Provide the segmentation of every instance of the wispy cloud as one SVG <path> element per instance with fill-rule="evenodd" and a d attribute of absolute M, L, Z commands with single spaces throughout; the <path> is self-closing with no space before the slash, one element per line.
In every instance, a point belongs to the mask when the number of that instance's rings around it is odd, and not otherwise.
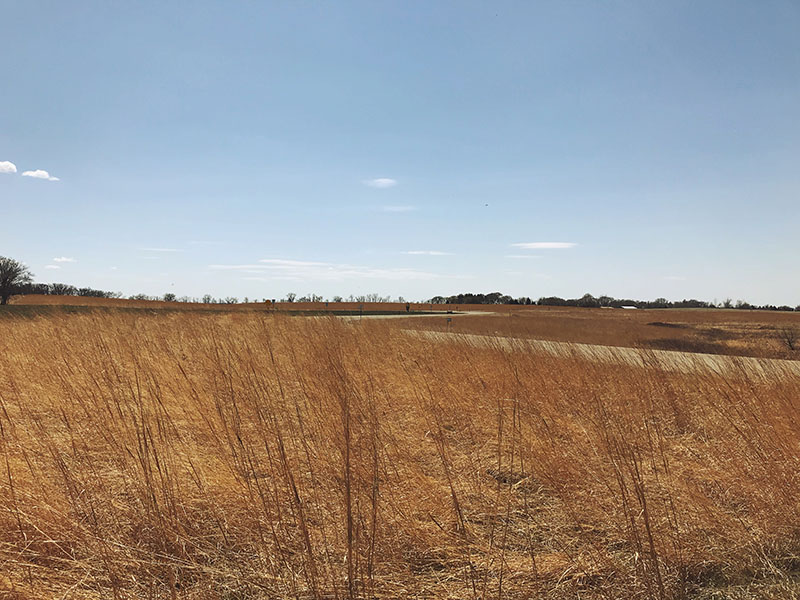
<path fill-rule="evenodd" d="M 78 261 L 75 258 L 62 256 L 63 257 L 57 257 L 52 259 L 54 262 L 59 263 L 74 263 Z"/>
<path fill-rule="evenodd" d="M 669 276 L 664 276 L 663 279 L 669 281 L 685 281 L 687 277 L 675 275 L 667 275 Z"/>
<path fill-rule="evenodd" d="M 452 256 L 454 253 L 440 251 L 430 250 L 415 250 L 411 251 L 406 251 L 402 254 L 411 255 L 416 255 L 439 256 Z"/>
<path fill-rule="evenodd" d="M 324 262 L 277 259 L 262 259 L 256 263 L 227 265 L 211 264 L 208 269 L 222 271 L 235 271 L 249 274 L 248 278 L 255 280 L 259 277 L 268 280 L 315 281 L 331 281 L 372 279 L 379 280 L 432 280 L 443 277 L 437 274 L 409 268 L 384 268 Z"/>
<path fill-rule="evenodd" d="M 280 259 L 262 259 L 257 262 L 279 268 L 304 267 L 315 267 L 328 265 L 331 263 L 308 261 L 303 261 Z"/>
<path fill-rule="evenodd" d="M 29 171 L 24 171 L 21 176 L 29 177 L 51 181 L 61 181 L 58 177 L 51 176 L 48 171 L 40 169 Z"/>
<path fill-rule="evenodd" d="M 364 185 L 375 188 L 382 189 L 390 188 L 395 186 L 399 183 L 397 180 L 390 178 L 377 178 L 373 179 L 363 180 Z"/>
<path fill-rule="evenodd" d="M 511 246 L 523 249 L 566 249 L 575 247 L 578 243 L 570 242 L 525 242 L 523 243 L 517 243 L 511 244 Z"/>
<path fill-rule="evenodd" d="M 9 161 L 0 161 L 0 174 L 12 174 L 17 172 L 17 168 L 15 164 Z"/>
<path fill-rule="evenodd" d="M 49 264 L 44 267 L 44 268 L 48 270 L 54 270 L 61 269 L 61 267 L 59 265 Z"/>
<path fill-rule="evenodd" d="M 539 255 L 527 255 L 515 254 L 511 254 L 509 255 L 505 255 L 505 258 L 512 259 L 537 259 L 542 257 Z"/>
<path fill-rule="evenodd" d="M 171 248 L 149 247 L 139 248 L 143 251 L 156 252 L 171 253 L 180 252 L 184 251 L 181 249 Z"/>
<path fill-rule="evenodd" d="M 382 209 L 384 212 L 397 213 L 416 211 L 418 207 L 407 205 L 396 205 L 392 206 L 383 206 Z"/>

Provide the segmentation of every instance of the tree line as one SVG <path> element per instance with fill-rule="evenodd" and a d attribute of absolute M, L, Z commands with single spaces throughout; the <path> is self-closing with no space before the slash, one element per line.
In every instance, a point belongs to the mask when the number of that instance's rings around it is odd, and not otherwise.
<path fill-rule="evenodd" d="M 497 304 L 516 305 L 569 306 L 589 308 L 619 308 L 623 307 L 648 308 L 730 308 L 750 310 L 800 311 L 800 306 L 793 307 L 786 305 L 777 306 L 772 304 L 754 305 L 742 300 L 725 299 L 721 302 L 710 302 L 694 299 L 675 301 L 660 298 L 650 301 L 619 299 L 605 295 L 595 297 L 588 293 L 579 298 L 567 299 L 555 296 L 541 297 L 536 301 L 526 296 L 515 298 L 501 292 L 485 293 L 464 293 L 448 296 L 434 296 L 425 302 L 431 304 Z M 123 298 L 122 293 L 105 291 L 87 287 L 78 287 L 61 283 L 35 283 L 27 266 L 13 259 L 0 256 L 0 304 L 6 304 L 11 296 L 29 294 L 79 296 L 106 298 Z M 178 297 L 173 293 L 167 293 L 162 296 L 134 295 L 127 297 L 133 300 L 153 300 L 173 302 L 189 302 L 211 304 L 237 304 L 240 299 L 233 297 L 215 298 L 207 294 L 200 299 L 186 296 Z M 401 296 L 394 300 L 390 297 L 374 293 L 347 297 L 333 296 L 331 302 L 372 303 L 395 302 L 406 303 L 406 299 Z M 288 293 L 282 302 L 329 302 L 318 294 L 310 294 L 299 297 L 294 293 Z M 244 302 L 249 303 L 250 299 L 245 297 Z M 261 302 L 269 302 L 264 297 Z"/>
<path fill-rule="evenodd" d="M 25 264 L 11 258 L 0 256 L 0 304 L 5 305 L 13 295 L 43 295 L 76 296 L 104 298 L 122 298 L 123 294 L 119 292 L 112 292 L 86 287 L 79 287 L 62 283 L 39 283 L 33 281 L 33 274 Z M 201 298 L 185 296 L 178 297 L 172 291 L 160 296 L 154 296 L 143 294 L 130 295 L 128 299 L 135 300 L 219 304 L 239 304 L 239 298 L 230 296 L 216 298 L 208 293 Z M 366 303 L 389 302 L 395 301 L 403 303 L 407 301 L 401 296 L 394 300 L 389 296 L 372 293 L 358 296 L 351 295 L 347 298 L 335 295 L 332 300 L 334 303 L 347 301 Z M 298 297 L 296 293 L 290 292 L 280 301 L 289 303 L 298 302 L 328 302 L 327 298 L 313 293 Z M 276 302 L 276 300 L 264 298 L 260 302 Z M 246 296 L 242 302 L 249 303 L 250 299 Z M 254 297 L 253 302 L 259 302 Z"/>
<path fill-rule="evenodd" d="M 588 293 L 579 298 L 567 299 L 555 296 L 541 297 L 536 301 L 532 301 L 530 297 L 520 297 L 516 298 L 497 292 L 486 294 L 465 293 L 449 296 L 435 296 L 427 301 L 433 304 L 498 304 L 554 306 L 594 308 L 612 308 L 633 307 L 641 309 L 666 308 L 730 308 L 748 310 L 800 311 L 800 305 L 794 308 L 787 305 L 776 306 L 771 304 L 755 305 L 742 300 L 734 301 L 730 299 L 726 299 L 721 302 L 711 302 L 694 299 L 685 299 L 677 301 L 670 301 L 664 298 L 648 300 L 620 299 L 605 295 L 596 297 Z"/>
<path fill-rule="evenodd" d="M 493 292 L 488 294 L 476 293 L 464 293 L 446 297 L 442 296 L 435 296 L 427 301 L 427 303 L 434 304 L 501 304 L 524 305 L 533 305 L 537 303 L 528 297 L 520 297 L 516 298 L 499 292 Z"/>
<path fill-rule="evenodd" d="M 72 285 L 61 283 L 39 283 L 29 282 L 17 286 L 15 293 L 21 295 L 50 295 L 73 296 L 95 297 L 102 298 L 121 298 L 122 294 L 118 292 L 110 292 L 87 287 L 77 287 Z"/>
<path fill-rule="evenodd" d="M 347 297 L 336 295 L 330 299 L 314 293 L 299 296 L 295 293 L 289 293 L 280 300 L 264 298 L 260 299 L 245 297 L 241 299 L 231 296 L 217 297 L 207 294 L 201 297 L 179 296 L 173 293 L 166 293 L 162 295 L 140 294 L 126 296 L 131 300 L 159 301 L 210 304 L 233 304 L 255 302 L 273 302 L 277 301 L 290 303 L 317 302 L 387 303 L 392 302 L 407 302 L 402 296 L 395 298 L 374 293 L 362 295 L 351 295 Z M 126 298 L 121 292 L 112 292 L 86 287 L 79 287 L 62 283 L 45 283 L 25 282 L 16 284 L 11 291 L 12 295 L 45 295 L 76 296 L 106 298 Z"/>

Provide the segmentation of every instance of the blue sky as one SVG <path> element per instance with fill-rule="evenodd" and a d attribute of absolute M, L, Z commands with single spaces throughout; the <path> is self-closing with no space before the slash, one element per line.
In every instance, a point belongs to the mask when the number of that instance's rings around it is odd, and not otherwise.
<path fill-rule="evenodd" d="M 16 2 L 0 0 L 0 253 L 27 262 L 38 279 L 133 293 L 282 298 L 289 291 L 330 296 L 375 292 L 419 299 L 442 293 L 501 291 L 517 296 L 607 294 L 619 297 L 732 299 L 800 305 L 800 15 L 798 2 L 225 2 L 111 3 Z"/>

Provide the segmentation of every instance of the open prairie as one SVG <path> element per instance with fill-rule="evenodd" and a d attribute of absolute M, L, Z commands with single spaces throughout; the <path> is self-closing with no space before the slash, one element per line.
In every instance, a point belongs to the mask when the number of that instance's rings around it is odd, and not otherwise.
<path fill-rule="evenodd" d="M 404 322 L 406 327 L 463 333 L 651 349 L 771 358 L 800 359 L 800 313 L 757 310 L 715 309 L 656 309 L 636 310 L 507 305 L 498 307 L 484 305 L 483 310 L 493 311 L 492 315 L 454 315 L 452 321 L 423 319 Z M 452 309 L 481 310 L 478 306 L 453 306 Z"/>
<path fill-rule="evenodd" d="M 6 311 L 0 331 L 0 597 L 20 599 L 71 598 L 568 598 L 784 598 L 798 595 L 800 536 L 800 378 L 688 373 L 537 353 L 532 348 L 436 342 L 403 330 L 439 325 L 438 319 L 352 320 L 295 318 L 262 310 L 228 311 Z M 534 323 L 533 314 L 545 314 L 556 337 L 556 311 L 546 309 L 500 316 L 454 316 L 451 328 L 495 326 L 494 322 Z M 708 323 L 709 311 L 618 313 L 645 329 L 648 321 Z M 570 312 L 564 320 L 613 311 Z M 724 313 L 724 324 L 740 317 Z M 562 332 L 580 331 L 571 323 Z"/>
<path fill-rule="evenodd" d="M 379 316 L 388 313 L 409 316 L 402 321 L 405 328 L 614 346 L 784 359 L 800 359 L 800 313 L 758 310 L 690 309 L 654 309 L 644 310 L 596 309 L 567 307 L 500 305 L 455 305 L 420 303 L 408 303 L 408 314 L 405 303 L 313 302 L 279 302 L 272 304 L 257 302 L 234 304 L 212 304 L 66 296 L 29 295 L 13 298 L 13 305 L 35 311 L 50 307 L 109 308 L 186 311 L 190 310 L 264 312 L 299 314 L 363 314 Z M 440 312 L 442 319 L 429 318 Z M 415 314 L 426 317 L 414 319 Z"/>
<path fill-rule="evenodd" d="M 768 2 L 538 1 L 104 1 L 0 0 L 0 453 L 0 600 L 800 600 L 800 168 L 800 0 Z"/>

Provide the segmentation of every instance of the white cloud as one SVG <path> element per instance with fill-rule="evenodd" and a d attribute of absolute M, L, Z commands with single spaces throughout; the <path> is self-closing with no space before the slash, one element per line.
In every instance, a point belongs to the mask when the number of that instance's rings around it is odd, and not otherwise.
<path fill-rule="evenodd" d="M 399 213 L 404 212 L 409 212 L 417 210 L 416 206 L 404 205 L 397 206 L 383 206 L 382 209 L 385 212 Z"/>
<path fill-rule="evenodd" d="M 526 255 L 512 254 L 510 255 L 505 255 L 505 258 L 514 259 L 532 259 L 541 258 L 541 256 L 539 255 Z"/>
<path fill-rule="evenodd" d="M 15 164 L 9 161 L 0 161 L 0 174 L 12 174 L 17 172 L 17 168 Z"/>
<path fill-rule="evenodd" d="M 63 257 L 57 257 L 52 259 L 54 262 L 59 263 L 74 263 L 78 261 L 74 258 L 61 256 Z"/>
<path fill-rule="evenodd" d="M 525 243 L 517 243 L 511 244 L 511 246 L 524 249 L 564 249 L 576 247 L 578 243 L 570 242 L 527 242 Z"/>
<path fill-rule="evenodd" d="M 390 188 L 395 186 L 399 183 L 397 180 L 390 178 L 376 178 L 363 181 L 364 185 L 375 188 L 382 189 Z"/>
<path fill-rule="evenodd" d="M 171 253 L 172 252 L 183 252 L 183 249 L 167 248 L 159 248 L 148 247 L 139 249 L 143 251 Z"/>
<path fill-rule="evenodd" d="M 56 270 L 62 268 L 58 265 L 48 264 L 50 265 L 47 265 L 43 268 L 50 270 Z"/>
<path fill-rule="evenodd" d="M 685 281 L 687 277 L 675 275 L 670 275 L 668 276 L 664 276 L 663 278 L 664 280 L 673 281 Z"/>
<path fill-rule="evenodd" d="M 325 266 L 330 263 L 319 262 L 278 259 L 262 259 L 257 262 L 270 265 L 276 268 L 308 267 Z"/>
<path fill-rule="evenodd" d="M 409 251 L 403 252 L 403 254 L 412 255 L 418 255 L 439 256 L 452 256 L 454 253 L 440 251 L 428 250 L 415 250 L 413 251 Z"/>
<path fill-rule="evenodd" d="M 61 180 L 57 177 L 52 176 L 45 170 L 38 169 L 31 171 L 25 171 L 21 174 L 23 176 L 46 180 L 51 181 L 57 181 Z"/>
<path fill-rule="evenodd" d="M 211 270 L 234 271 L 248 274 L 248 279 L 257 280 L 324 281 L 360 280 L 370 279 L 381 280 L 432 280 L 442 278 L 438 274 L 407 268 L 379 268 L 346 264 L 278 259 L 264 259 L 252 264 L 224 265 L 208 265 Z"/>

